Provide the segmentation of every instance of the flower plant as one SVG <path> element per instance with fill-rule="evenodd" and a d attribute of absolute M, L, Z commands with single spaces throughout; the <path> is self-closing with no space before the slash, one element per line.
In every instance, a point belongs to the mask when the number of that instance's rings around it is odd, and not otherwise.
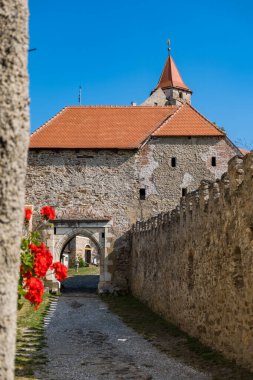
<path fill-rule="evenodd" d="M 20 258 L 21 256 L 20 274 L 18 288 L 18 307 L 21 308 L 25 299 L 29 300 L 32 305 L 37 309 L 42 301 L 42 297 L 44 293 L 44 285 L 43 280 L 45 277 L 48 270 L 52 270 L 57 280 L 60 281 L 64 280 L 67 276 L 67 267 L 59 262 L 53 262 L 53 257 L 51 252 L 41 240 L 39 230 L 43 225 L 47 225 L 49 221 L 55 219 L 56 215 L 54 209 L 49 206 L 43 206 L 40 211 L 41 219 L 35 229 L 29 232 L 29 225 L 32 215 L 32 210 L 28 208 L 25 208 L 24 213 L 24 217 L 25 235 L 22 240 L 21 245 L 21 251 Z"/>

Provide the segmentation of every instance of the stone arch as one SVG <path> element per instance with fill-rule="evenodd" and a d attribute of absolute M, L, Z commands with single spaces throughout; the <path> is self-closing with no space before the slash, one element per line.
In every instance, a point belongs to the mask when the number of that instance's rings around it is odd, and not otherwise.
<path fill-rule="evenodd" d="M 84 228 L 71 228 L 69 232 L 63 235 L 63 236 L 57 243 L 55 247 L 54 254 L 55 252 L 55 259 L 56 261 L 60 261 L 60 257 L 63 250 L 66 245 L 76 236 L 81 236 L 88 237 L 95 245 L 97 249 L 99 256 L 101 257 L 103 250 L 102 246 L 100 244 L 90 231 Z"/>

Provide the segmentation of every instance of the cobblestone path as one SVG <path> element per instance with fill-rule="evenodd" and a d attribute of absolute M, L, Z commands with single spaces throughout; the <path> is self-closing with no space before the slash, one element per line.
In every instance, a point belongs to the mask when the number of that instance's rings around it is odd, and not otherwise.
<path fill-rule="evenodd" d="M 90 276 L 89 291 L 84 292 L 84 284 L 87 288 L 87 280 L 78 276 L 65 281 L 65 287 L 68 291 L 58 298 L 58 302 L 53 304 L 45 321 L 45 332 L 47 339 L 47 347 L 45 351 L 48 357 L 48 362 L 35 374 L 37 379 L 49 380 L 72 380 L 87 379 L 98 380 L 103 379 L 110 380 L 133 379 L 140 380 L 144 379 L 165 380 L 212 379 L 208 375 L 199 372 L 163 354 L 150 343 L 126 325 L 115 315 L 110 312 L 107 307 L 96 294 L 91 292 L 92 288 L 96 285 L 96 276 Z M 76 292 L 78 284 L 83 292 Z"/>

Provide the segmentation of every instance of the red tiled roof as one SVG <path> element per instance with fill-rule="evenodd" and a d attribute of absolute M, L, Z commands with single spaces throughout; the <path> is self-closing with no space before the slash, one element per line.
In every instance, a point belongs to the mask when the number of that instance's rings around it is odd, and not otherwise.
<path fill-rule="evenodd" d="M 110 106 L 71 106 L 65 108 L 54 117 L 32 134 L 30 141 L 30 148 L 86 148 L 111 149 L 115 148 L 124 149 L 131 149 L 138 148 L 166 118 L 170 117 L 178 108 L 174 106 L 155 107 L 141 106 L 130 106 L 126 107 Z"/>
<path fill-rule="evenodd" d="M 185 103 L 167 120 L 157 129 L 155 131 L 152 135 L 157 137 L 174 136 L 224 136 L 224 133 L 220 130 L 212 123 L 209 121 L 191 106 L 187 103 Z"/>
<path fill-rule="evenodd" d="M 192 92 L 185 84 L 180 74 L 172 57 L 168 55 L 164 68 L 157 86 L 156 87 L 154 91 L 159 88 L 164 89 L 169 88 L 173 88 L 171 87 L 177 88 L 191 92 Z"/>
<path fill-rule="evenodd" d="M 222 136 L 225 134 L 188 104 L 186 103 L 179 108 L 175 106 L 166 106 L 162 107 L 152 106 L 131 106 L 127 107 L 109 106 L 74 106 L 66 107 L 54 117 L 32 134 L 30 141 L 30 148 L 58 148 L 117 149 L 133 149 L 138 148 L 151 136 L 161 137 L 172 136 Z"/>
<path fill-rule="evenodd" d="M 245 155 L 249 153 L 250 153 L 250 151 L 240 148 L 239 147 L 240 152 L 244 155 Z"/>

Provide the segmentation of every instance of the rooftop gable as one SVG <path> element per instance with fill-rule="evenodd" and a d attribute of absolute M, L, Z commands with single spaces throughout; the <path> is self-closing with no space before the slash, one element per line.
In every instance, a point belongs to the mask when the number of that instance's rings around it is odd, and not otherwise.
<path fill-rule="evenodd" d="M 167 120 L 163 123 L 153 132 L 152 136 L 160 137 L 173 136 L 223 136 L 226 134 L 220 130 L 216 125 L 212 123 L 208 120 L 189 104 L 185 103 Z"/>

